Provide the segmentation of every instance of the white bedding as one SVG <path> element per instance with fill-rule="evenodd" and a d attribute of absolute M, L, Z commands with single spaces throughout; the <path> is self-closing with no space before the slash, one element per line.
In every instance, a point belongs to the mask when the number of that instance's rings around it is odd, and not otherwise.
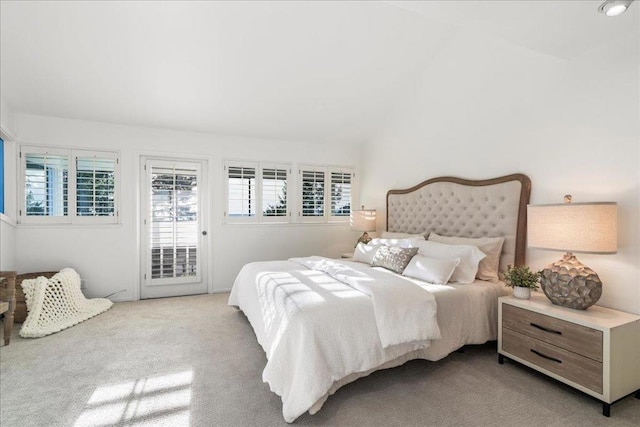
<path fill-rule="evenodd" d="M 294 261 L 274 261 L 246 264 L 238 274 L 229 299 L 229 304 L 240 308 L 248 318 L 267 357 L 267 363 L 263 372 L 263 380 L 282 398 L 284 420 L 291 422 L 308 410 L 312 414 L 319 410 L 327 397 L 341 386 L 380 368 L 395 366 L 415 358 L 437 360 L 466 344 L 479 344 L 497 338 L 497 298 L 507 292 L 503 284 L 480 281 L 464 285 L 430 285 L 420 281 L 397 275 L 381 268 L 372 268 L 362 263 L 339 261 L 345 268 L 372 275 L 378 280 L 400 282 L 407 286 L 411 284 L 421 286 L 427 294 L 433 296 L 437 305 L 437 324 L 428 326 L 432 335 L 439 329 L 440 339 L 426 340 L 410 340 L 406 343 L 384 347 L 380 338 L 373 301 L 369 295 L 323 272 L 309 269 Z"/>
<path fill-rule="evenodd" d="M 425 348 L 430 344 L 430 340 L 441 338 L 436 318 L 436 304 L 434 296 L 419 286 L 396 275 L 390 275 L 359 263 L 347 265 L 343 262 L 316 256 L 302 258 L 293 258 L 289 260 L 295 262 L 315 271 L 320 271 L 341 282 L 369 296 L 373 305 L 373 310 L 379 338 L 383 349 L 395 345 L 423 342 Z"/>

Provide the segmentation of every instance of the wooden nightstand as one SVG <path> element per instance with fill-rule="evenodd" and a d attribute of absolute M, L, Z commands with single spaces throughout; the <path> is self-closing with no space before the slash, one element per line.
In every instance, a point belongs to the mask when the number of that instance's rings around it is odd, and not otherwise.
<path fill-rule="evenodd" d="M 603 415 L 609 416 L 611 404 L 633 393 L 640 399 L 640 316 L 592 305 L 588 310 L 575 310 L 554 305 L 543 295 L 537 293 L 529 300 L 522 300 L 511 297 L 500 297 L 498 342 L 499 364 L 504 363 L 504 356 L 521 363 L 573 387 L 603 402 Z"/>

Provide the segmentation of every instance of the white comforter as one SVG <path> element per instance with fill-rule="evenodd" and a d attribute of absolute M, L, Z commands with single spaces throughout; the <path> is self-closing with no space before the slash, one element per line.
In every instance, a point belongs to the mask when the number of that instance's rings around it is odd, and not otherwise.
<path fill-rule="evenodd" d="M 335 382 L 355 373 L 368 371 L 412 351 L 428 347 L 430 339 L 439 338 L 439 332 L 436 322 L 435 301 L 430 293 L 402 277 L 375 270 L 364 264 L 349 262 L 323 265 L 342 270 L 335 275 L 353 283 L 353 286 L 321 271 L 309 269 L 298 263 L 321 267 L 322 259 L 315 257 L 306 260 L 252 263 L 244 266 L 237 277 L 228 304 L 240 307 L 254 328 L 259 342 L 265 350 L 268 361 L 263 373 L 263 380 L 270 385 L 271 390 L 282 397 L 284 419 L 290 423 L 325 397 Z M 377 301 L 375 306 L 381 307 L 385 302 L 381 299 L 391 294 L 372 283 L 376 280 L 394 290 L 396 295 L 389 299 L 387 307 L 378 312 L 381 319 L 377 320 L 373 300 Z M 411 308 L 407 321 L 407 329 L 419 335 L 413 336 L 401 330 L 401 319 L 397 315 L 405 304 Z M 389 340 L 386 347 L 382 344 L 379 324 L 383 324 L 382 335 Z M 392 345 L 395 341 L 408 341 Z"/>
<path fill-rule="evenodd" d="M 248 318 L 268 359 L 263 374 L 263 380 L 270 385 L 271 390 L 282 397 L 284 419 L 290 423 L 307 410 L 312 414 L 318 411 L 329 396 L 342 386 L 378 369 L 397 366 L 409 360 L 419 358 L 436 361 L 466 344 L 480 344 L 497 338 L 497 315 L 498 297 L 509 293 L 502 282 L 477 281 L 466 285 L 430 285 L 418 280 L 401 277 L 385 270 L 350 261 L 339 262 L 358 271 L 379 275 L 385 280 L 391 276 L 419 286 L 434 296 L 437 303 L 437 324 L 440 330 L 441 339 L 433 339 L 427 348 L 425 341 L 383 347 L 379 337 L 372 297 L 322 272 L 308 269 L 292 261 L 253 262 L 244 266 L 237 277 L 229 299 L 229 304 L 240 308 Z"/>
<path fill-rule="evenodd" d="M 426 347 L 431 339 L 440 339 L 440 333 L 437 323 L 435 298 L 429 292 L 413 283 L 394 275 L 390 275 L 361 265 L 349 266 L 336 260 L 315 256 L 303 258 L 295 258 L 289 259 L 312 270 L 324 272 L 331 277 L 360 291 L 369 296 L 373 305 L 374 314 L 379 336 L 383 349 L 393 345 L 405 344 L 415 342 L 424 342 Z"/>

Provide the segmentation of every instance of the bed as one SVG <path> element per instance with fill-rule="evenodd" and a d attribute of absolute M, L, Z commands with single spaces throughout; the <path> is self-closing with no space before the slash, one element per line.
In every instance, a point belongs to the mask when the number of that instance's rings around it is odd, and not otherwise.
<path fill-rule="evenodd" d="M 432 284 L 360 262 L 308 257 L 279 261 L 257 262 L 245 265 L 237 276 L 229 298 L 229 305 L 236 306 L 246 315 L 267 358 L 263 379 L 282 399 L 284 421 L 292 422 L 305 412 L 316 413 L 332 393 L 342 386 L 377 370 L 398 366 L 412 359 L 439 360 L 465 345 L 484 343 L 497 338 L 497 299 L 509 291 L 499 279 L 483 280 L 472 278 L 472 283 Z M 523 265 L 525 250 L 526 210 L 531 188 L 530 180 L 524 175 L 516 174 L 498 178 L 478 181 L 449 177 L 434 178 L 407 189 L 387 192 L 387 233 L 402 233 L 442 237 L 447 244 L 447 239 L 467 239 L 498 238 L 503 242 L 495 261 L 497 270 L 504 271 L 508 265 Z M 415 254 L 418 249 L 397 249 Z M 406 247 L 414 247 L 415 239 Z"/>

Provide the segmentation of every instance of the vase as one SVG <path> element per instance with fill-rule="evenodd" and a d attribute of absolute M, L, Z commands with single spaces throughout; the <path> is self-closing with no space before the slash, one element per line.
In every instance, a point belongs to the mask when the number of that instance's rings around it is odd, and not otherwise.
<path fill-rule="evenodd" d="M 579 262 L 573 254 L 567 252 L 561 260 L 557 261 L 543 270 L 540 278 L 540 284 L 544 293 L 553 304 L 580 310 L 585 310 L 597 302 L 602 294 L 602 283 L 598 275 L 590 268 Z"/>
<path fill-rule="evenodd" d="M 531 292 L 530 288 L 524 287 L 514 286 L 513 291 L 513 295 L 515 298 L 522 299 L 530 299 Z"/>

